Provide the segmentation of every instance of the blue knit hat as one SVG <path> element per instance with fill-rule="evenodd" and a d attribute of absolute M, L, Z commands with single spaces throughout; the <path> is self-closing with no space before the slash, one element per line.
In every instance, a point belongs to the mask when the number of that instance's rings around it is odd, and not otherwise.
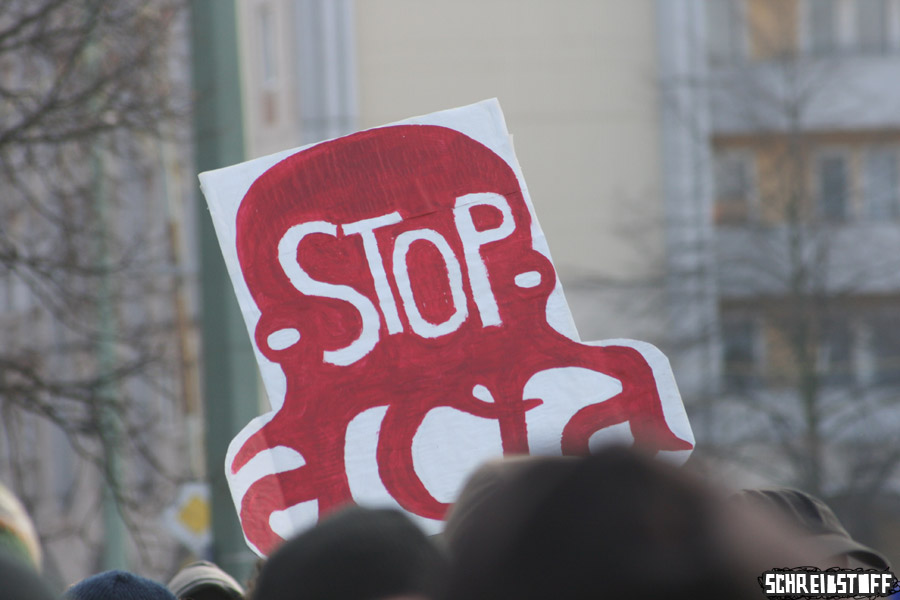
<path fill-rule="evenodd" d="M 118 570 L 110 570 L 87 578 L 73 585 L 66 591 L 64 598 L 68 600 L 176 600 L 173 594 L 161 584 L 129 572 Z"/>

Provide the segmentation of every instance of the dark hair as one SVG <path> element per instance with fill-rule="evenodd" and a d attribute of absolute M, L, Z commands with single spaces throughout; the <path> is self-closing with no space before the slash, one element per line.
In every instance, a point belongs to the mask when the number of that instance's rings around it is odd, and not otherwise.
<path fill-rule="evenodd" d="M 351 507 L 340 511 L 309 530 L 285 542 L 264 564 L 257 581 L 254 597 L 267 600 L 373 599 L 402 594 L 419 594 L 434 598 L 441 587 L 446 566 L 443 554 L 406 515 L 394 510 Z"/>
<path fill-rule="evenodd" d="M 463 511 L 466 522 L 454 524 L 454 535 L 449 539 L 452 567 L 447 597 L 454 600 L 631 598 L 729 598 L 733 600 L 759 597 L 760 589 L 752 572 L 742 572 L 717 533 L 716 508 L 719 498 L 696 481 L 669 465 L 625 448 L 613 447 L 586 458 L 535 458 L 528 465 L 519 464 L 469 511 Z"/>

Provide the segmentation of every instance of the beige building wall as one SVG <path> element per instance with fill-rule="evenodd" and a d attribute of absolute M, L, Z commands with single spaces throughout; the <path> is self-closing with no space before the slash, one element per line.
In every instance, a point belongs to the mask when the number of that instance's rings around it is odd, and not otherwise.
<path fill-rule="evenodd" d="M 653 291 L 632 284 L 660 273 L 663 248 L 659 186 L 659 124 L 656 85 L 656 38 L 654 4 L 651 0 L 562 0 L 458 0 L 454 2 L 423 2 L 419 0 L 362 0 L 355 3 L 360 128 L 367 128 L 496 96 L 501 103 L 529 189 L 583 339 L 626 336 L 648 339 L 659 337 L 663 326 L 662 310 L 652 304 Z"/>
<path fill-rule="evenodd" d="M 299 117 L 296 110 L 294 71 L 292 67 L 296 60 L 292 41 L 295 37 L 292 0 L 241 0 L 237 3 L 244 117 L 245 155 L 247 159 L 266 155 L 299 145 Z"/>

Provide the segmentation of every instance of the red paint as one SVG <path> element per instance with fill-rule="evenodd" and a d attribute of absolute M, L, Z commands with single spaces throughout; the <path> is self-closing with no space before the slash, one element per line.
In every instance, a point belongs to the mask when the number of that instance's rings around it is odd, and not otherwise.
<path fill-rule="evenodd" d="M 430 496 L 412 467 L 412 438 L 426 413 L 434 407 L 448 406 L 499 421 L 505 453 L 528 452 L 524 414 L 535 403 L 522 398 L 523 385 L 536 371 L 563 366 L 579 366 L 605 373 L 622 381 L 623 390 L 618 396 L 579 412 L 564 430 L 562 442 L 566 452 L 585 452 L 590 435 L 604 426 L 629 421 L 637 443 L 661 450 L 689 449 L 692 445 L 676 437 L 666 424 L 650 365 L 631 347 L 588 347 L 565 338 L 547 325 L 545 307 L 557 277 L 549 260 L 533 249 L 530 217 L 515 175 L 506 162 L 483 145 L 454 130 L 437 126 L 409 125 L 370 130 L 319 145 L 289 157 L 260 176 L 244 198 L 237 216 L 237 251 L 244 278 L 261 313 L 254 339 L 264 356 L 282 366 L 288 382 L 284 406 L 266 426 L 243 445 L 230 468 L 235 473 L 261 449 L 282 445 L 298 450 L 307 464 L 293 471 L 260 479 L 247 491 L 240 513 L 246 536 L 265 554 L 281 541 L 268 525 L 268 514 L 305 500 L 319 500 L 320 515 L 351 500 L 342 457 L 347 422 L 367 408 L 387 405 L 377 455 L 382 481 L 404 508 L 422 516 L 441 519 L 447 507 Z M 324 221 L 339 225 L 400 211 L 402 222 L 374 230 L 404 331 L 389 336 L 383 314 L 377 344 L 368 354 L 347 367 L 324 363 L 321 352 L 345 347 L 358 337 L 362 323 L 358 311 L 346 301 L 302 294 L 292 285 L 277 259 L 277 245 L 288 229 L 303 222 Z M 428 340 L 412 332 L 393 274 L 393 241 L 405 230 L 434 229 L 446 239 L 459 262 L 469 316 L 455 332 Z M 457 198 L 477 191 L 504 195 L 512 210 L 516 229 L 506 238 L 480 247 L 503 324 L 484 328 L 475 303 L 452 210 Z M 361 235 L 339 235 L 310 234 L 299 244 L 298 261 L 313 279 L 351 286 L 379 307 Z M 446 266 L 433 245 L 420 241 L 412 243 L 408 257 L 410 280 L 422 317 L 433 323 L 444 321 L 454 312 Z M 294 328 L 302 333 L 299 343 L 278 352 L 267 347 L 268 334 L 283 328 Z M 495 208 L 480 205 L 471 211 L 478 231 L 496 228 L 503 218 Z M 539 271 L 542 283 L 526 290 L 514 284 L 516 274 Z M 475 384 L 487 386 L 495 403 L 483 403 L 470 395 Z"/>

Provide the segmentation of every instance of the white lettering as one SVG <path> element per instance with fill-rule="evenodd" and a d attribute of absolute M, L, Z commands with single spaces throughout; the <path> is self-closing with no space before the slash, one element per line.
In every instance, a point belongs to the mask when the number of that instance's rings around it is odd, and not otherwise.
<path fill-rule="evenodd" d="M 460 266 L 448 243 L 438 232 L 428 229 L 405 231 L 397 237 L 393 255 L 393 269 L 395 279 L 409 323 L 414 332 L 425 338 L 435 338 L 456 331 L 469 315 Z M 445 263 L 455 312 L 443 323 L 434 324 L 427 321 L 422 317 L 414 297 L 408 272 L 407 255 L 412 243 L 419 240 L 429 242 L 437 248 Z"/>
<path fill-rule="evenodd" d="M 880 574 L 882 582 L 882 586 L 878 593 L 887 593 L 890 588 L 893 581 L 893 577 L 891 573 L 886 572 Z"/>
<path fill-rule="evenodd" d="M 776 586 L 774 573 L 766 573 L 764 581 L 765 583 L 765 595 L 775 595 L 775 586 Z"/>
<path fill-rule="evenodd" d="M 398 223 L 403 219 L 397 211 L 380 216 L 342 225 L 344 235 L 361 234 L 366 257 L 374 282 L 379 305 L 384 316 L 388 333 L 393 334 L 404 331 L 400 320 L 394 297 L 388 281 L 375 234 L 375 229 Z"/>
<path fill-rule="evenodd" d="M 380 328 L 380 319 L 376 309 L 368 298 L 351 287 L 323 282 L 312 279 L 300 265 L 297 257 L 298 247 L 303 238 L 309 234 L 320 233 L 336 237 L 337 229 L 335 225 L 324 221 L 313 221 L 292 226 L 284 235 L 278 245 L 278 258 L 283 270 L 295 288 L 305 294 L 327 298 L 343 300 L 354 306 L 360 315 L 362 326 L 359 336 L 346 347 L 335 350 L 327 350 L 323 352 L 323 361 L 340 366 L 347 366 L 362 358 L 373 349 L 378 340 L 378 332 Z"/>
<path fill-rule="evenodd" d="M 846 574 L 842 573 L 838 573 L 835 577 L 836 586 L 835 587 L 834 593 L 839 594 L 843 594 L 847 593 L 847 578 Z"/>
<path fill-rule="evenodd" d="M 455 332 L 468 317 L 468 305 L 459 261 L 445 238 L 433 229 L 420 229 L 401 233 L 396 239 L 393 251 L 393 274 L 410 326 L 415 333 L 425 338 L 433 338 Z M 482 246 L 508 237 L 515 230 L 515 222 L 508 202 L 502 195 L 494 193 L 472 193 L 457 198 L 454 214 L 455 225 L 461 241 L 471 290 L 483 327 L 502 325 L 497 303 L 481 253 Z M 323 361 L 340 366 L 350 365 L 369 353 L 378 342 L 381 318 L 372 300 L 350 286 L 318 281 L 312 278 L 300 264 L 297 255 L 299 244 L 309 234 L 337 235 L 337 225 L 326 221 L 312 221 L 292 226 L 278 243 L 278 256 L 282 269 L 296 289 L 307 295 L 343 300 L 354 306 L 362 320 L 360 335 L 346 347 L 323 352 Z M 436 247 L 445 263 L 455 313 L 442 323 L 431 323 L 423 318 L 413 295 L 407 259 L 410 246 L 416 241 L 427 241 Z M 394 212 L 341 225 L 343 235 L 360 235 L 377 298 L 377 306 L 383 316 L 388 334 L 401 333 L 404 328 L 386 270 L 384 259 L 375 234 L 376 229 L 402 222 L 400 212 Z M 498 226 L 484 230 L 476 229 L 471 211 L 476 206 L 489 206 L 499 210 L 501 218 Z M 287 348 L 299 340 L 299 330 L 283 330 L 274 333 L 269 343 L 271 348 L 279 350 Z M 518 274 L 515 283 L 521 287 L 534 287 L 540 283 L 540 275 L 537 271 Z"/>
<path fill-rule="evenodd" d="M 855 594 L 859 592 L 858 573 L 847 573 L 848 586 L 847 593 Z"/>
<path fill-rule="evenodd" d="M 455 223 L 463 246 L 464 256 L 468 271 L 469 280 L 473 295 L 483 326 L 494 326 L 502 324 L 497 304 L 480 251 L 481 246 L 507 237 L 515 230 L 515 224 L 509 204 L 502 195 L 494 193 L 472 193 L 457 198 L 454 214 Z M 477 231 L 470 211 L 477 206 L 492 206 L 501 212 L 502 218 L 501 222 L 496 228 Z"/>

